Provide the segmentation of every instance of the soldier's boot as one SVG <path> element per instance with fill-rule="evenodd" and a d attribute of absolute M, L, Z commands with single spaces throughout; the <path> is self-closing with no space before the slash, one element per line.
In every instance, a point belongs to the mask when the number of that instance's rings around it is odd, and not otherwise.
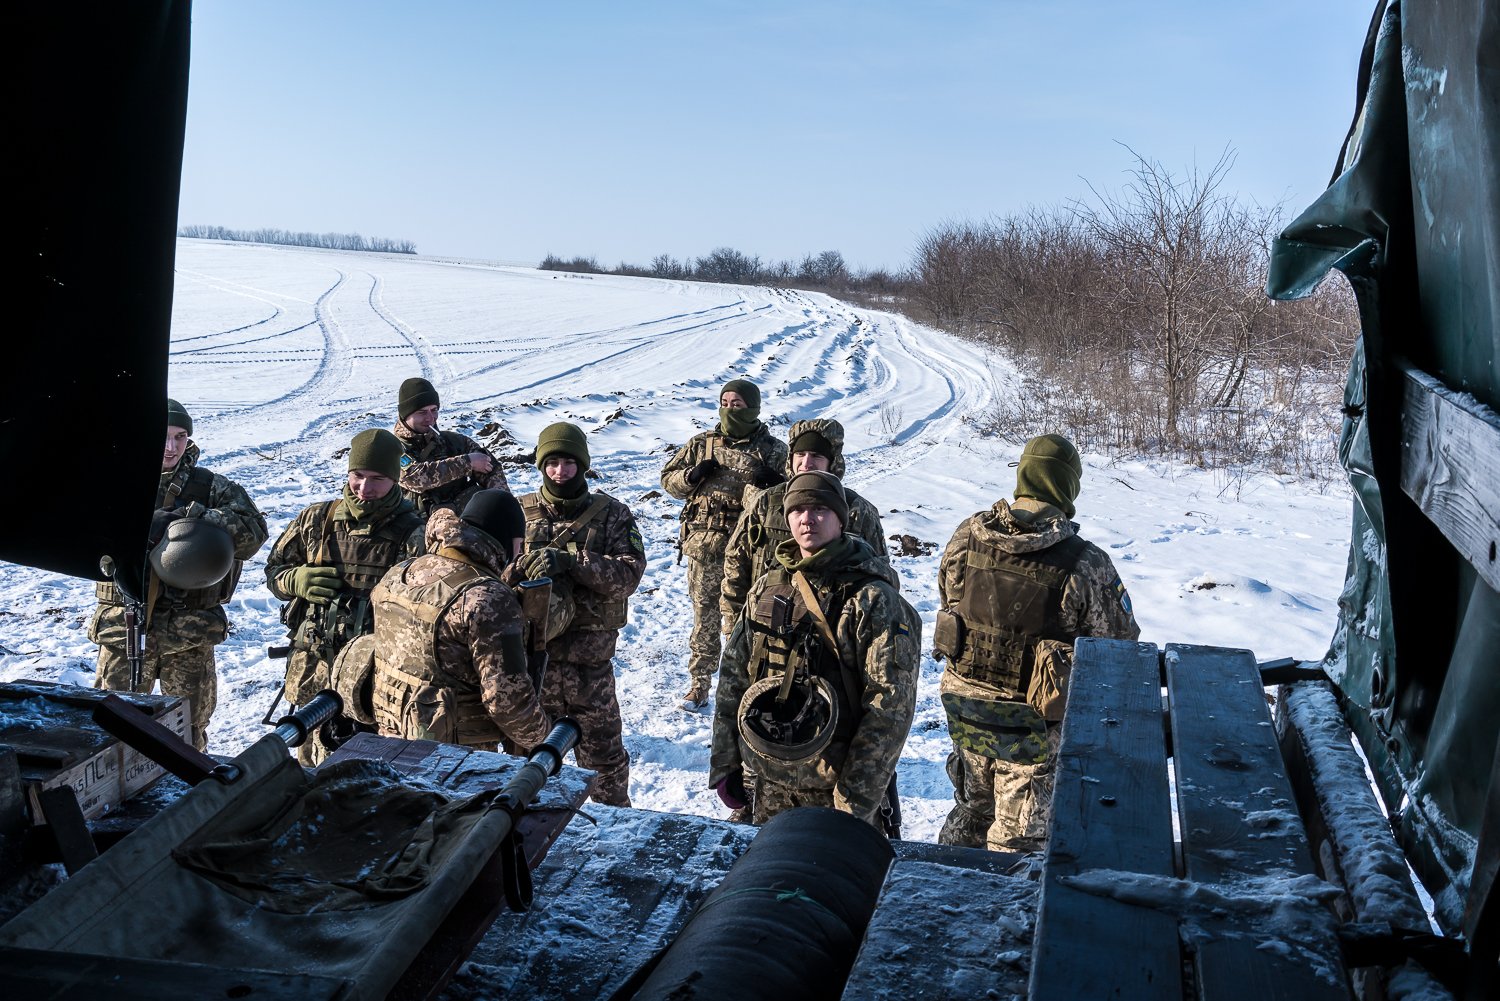
<path fill-rule="evenodd" d="M 728 816 L 727 821 L 744 824 L 748 824 L 752 822 L 753 811 L 751 805 L 747 805 L 734 810 Z"/>
<path fill-rule="evenodd" d="M 698 712 L 707 706 L 710 698 L 708 682 L 704 681 L 694 680 L 682 696 L 681 707 L 686 711 Z"/>

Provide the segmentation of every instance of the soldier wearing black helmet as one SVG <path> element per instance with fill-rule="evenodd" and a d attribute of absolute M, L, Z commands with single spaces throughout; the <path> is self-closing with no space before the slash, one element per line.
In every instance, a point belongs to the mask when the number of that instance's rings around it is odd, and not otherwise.
<path fill-rule="evenodd" d="M 392 565 L 424 552 L 424 523 L 398 484 L 403 447 L 394 434 L 382 429 L 369 429 L 353 437 L 348 454 L 348 470 L 341 497 L 313 504 L 299 513 L 274 544 L 266 565 L 266 583 L 274 596 L 286 602 L 282 617 L 290 632 L 290 647 L 283 693 L 292 703 L 302 706 L 330 684 L 330 668 L 344 646 L 375 628 L 370 592 Z M 299 747 L 299 759 L 306 765 L 316 764 L 326 756 L 322 743 L 310 739 Z"/>
<path fill-rule="evenodd" d="M 726 805 L 737 811 L 749 803 L 756 824 L 796 806 L 826 806 L 846 811 L 890 833 L 894 808 L 893 777 L 914 712 L 920 655 L 920 617 L 896 590 L 894 573 L 863 539 L 843 531 L 850 512 L 840 481 L 828 472 L 802 472 L 789 483 L 783 503 L 792 537 L 776 548 L 776 565 L 753 585 L 729 637 L 720 669 L 716 697 L 709 782 Z"/>
<path fill-rule="evenodd" d="M 183 406 L 175 400 L 167 400 L 166 438 L 151 535 L 152 565 L 142 616 L 145 633 L 144 657 L 135 691 L 148 692 L 159 679 L 163 693 L 191 699 L 192 738 L 197 748 L 206 749 L 206 731 L 218 698 L 214 647 L 228 638 L 228 619 L 223 607 L 234 593 L 243 561 L 253 555 L 269 536 L 265 520 L 242 486 L 198 464 L 200 450 L 191 438 L 194 424 Z M 88 626 L 88 639 L 100 645 L 95 684 L 97 688 L 130 691 L 132 670 L 126 644 L 126 600 L 112 583 L 96 584 L 97 608 Z"/>

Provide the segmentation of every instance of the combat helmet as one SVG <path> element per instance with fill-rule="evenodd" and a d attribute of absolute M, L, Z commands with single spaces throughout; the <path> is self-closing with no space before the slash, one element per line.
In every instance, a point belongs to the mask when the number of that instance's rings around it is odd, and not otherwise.
<path fill-rule="evenodd" d="M 751 685 L 742 698 L 738 714 L 738 726 L 742 739 L 758 753 L 766 757 L 791 763 L 811 760 L 823 752 L 831 742 L 839 723 L 839 701 L 831 683 L 824 677 L 797 672 L 777 677 L 766 677 Z"/>
<path fill-rule="evenodd" d="M 200 518 L 178 518 L 168 525 L 161 539 L 150 552 L 150 562 L 158 577 L 168 586 L 185 590 L 193 590 L 209 587 L 222 581 L 232 568 L 234 560 L 234 544 L 229 532 L 219 525 Z"/>

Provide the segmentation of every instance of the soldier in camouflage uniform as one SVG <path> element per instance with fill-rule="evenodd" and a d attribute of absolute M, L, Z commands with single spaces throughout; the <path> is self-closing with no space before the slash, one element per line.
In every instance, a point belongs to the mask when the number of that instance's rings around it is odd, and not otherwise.
<path fill-rule="evenodd" d="M 721 618 L 719 606 L 727 541 L 743 510 L 742 499 L 747 486 L 766 488 L 783 482 L 788 450 L 759 420 L 760 394 L 757 386 L 737 378 L 725 384 L 720 394 L 719 423 L 715 429 L 696 435 L 673 455 L 662 471 L 661 484 L 670 495 L 686 501 L 681 516 L 680 552 L 688 557 L 688 587 L 694 610 L 689 662 L 690 684 L 682 699 L 685 709 L 697 709 L 706 705 L 719 658 Z"/>
<path fill-rule="evenodd" d="M 356 435 L 349 449 L 347 478 L 341 498 L 312 504 L 298 515 L 277 540 L 265 567 L 268 587 L 274 596 L 286 602 L 281 615 L 290 632 L 290 650 L 283 695 L 296 705 L 304 705 L 330 684 L 330 668 L 340 650 L 356 637 L 374 631 L 370 592 L 393 564 L 424 552 L 424 523 L 397 484 L 404 447 L 390 431 L 370 429 Z M 321 742 L 309 739 L 298 748 L 299 759 L 306 765 L 316 765 L 327 755 Z"/>
<path fill-rule="evenodd" d="M 1075 636 L 1135 639 L 1140 635 L 1126 591 L 1108 555 L 1080 537 L 1072 521 L 1083 468 L 1076 449 L 1061 435 L 1043 435 L 1028 442 L 1017 466 L 1016 501 L 1001 501 L 963 521 L 949 542 L 940 562 L 940 608 L 934 639 L 934 656 L 947 661 L 940 687 L 954 746 L 947 765 L 956 800 L 939 836 L 940 843 L 1012 851 L 1041 851 L 1046 845 L 1056 751 Z"/>
<path fill-rule="evenodd" d="M 440 406 L 439 395 L 428 380 L 414 376 L 402 382 L 398 396 L 398 421 L 393 430 L 406 449 L 401 461 L 400 485 L 424 520 L 438 507 L 445 507 L 457 514 L 478 490 L 492 488 L 509 491 L 507 479 L 496 457 L 472 439 L 456 432 L 436 428 Z"/>
<path fill-rule="evenodd" d="M 921 618 L 896 590 L 894 572 L 861 538 L 842 530 L 850 514 L 840 480 L 825 471 L 800 473 L 788 484 L 783 507 L 793 535 L 776 550 L 777 565 L 752 586 L 726 645 L 716 695 L 709 782 L 730 809 L 741 809 L 748 800 L 756 824 L 795 806 L 824 806 L 846 811 L 884 830 L 881 816 L 898 762 L 914 713 L 920 656 Z M 786 719 L 790 728 L 781 743 L 764 740 L 765 728 Z M 820 690 L 836 712 L 802 711 L 815 705 L 813 693 Z M 804 715 L 815 722 L 815 738 L 796 729 Z M 759 706 L 765 709 L 758 724 L 752 717 Z"/>
<path fill-rule="evenodd" d="M 728 634 L 738 616 L 751 584 L 773 567 L 777 547 L 792 536 L 782 507 L 787 487 L 784 482 L 764 490 L 748 487 L 744 495 L 744 510 L 726 544 L 720 602 L 723 632 Z M 842 481 L 846 469 L 843 456 L 844 428 L 836 419 L 813 419 L 794 423 L 788 436 L 789 456 L 786 473 L 789 478 L 803 472 L 818 470 L 830 472 Z M 864 539 L 877 557 L 889 559 L 878 508 L 844 484 L 849 513 L 847 531 Z"/>
<path fill-rule="evenodd" d="M 527 670 L 521 609 L 510 587 L 499 579 L 524 521 L 519 505 L 506 491 L 484 490 L 471 497 L 461 516 L 445 508 L 436 509 L 427 524 L 427 554 L 393 566 L 371 593 L 375 614 L 372 714 L 379 733 L 410 739 L 426 739 L 496 751 L 502 743 L 528 749 L 544 741 L 550 725 Z"/>
<path fill-rule="evenodd" d="M 586 476 L 591 460 L 583 430 L 569 423 L 555 423 L 541 432 L 536 451 L 536 463 L 544 478 L 539 491 L 519 498 L 525 513 L 525 550 L 506 571 L 505 579 L 512 584 L 545 578 L 570 591 L 575 611 L 570 626 L 547 644 L 548 664 L 543 683 L 543 705 L 550 714 L 573 716 L 583 731 L 575 752 L 579 766 L 597 771 L 599 778 L 592 798 L 609 805 L 629 806 L 629 760 L 624 744 L 612 661 L 619 631 L 627 622 L 627 597 L 637 589 L 646 566 L 643 542 L 629 507 L 601 492 L 589 491 Z"/>
<path fill-rule="evenodd" d="M 149 692 L 158 679 L 164 693 L 191 699 L 193 743 L 201 750 L 206 748 L 206 731 L 217 701 L 217 679 L 213 647 L 227 639 L 228 621 L 223 607 L 234 593 L 243 561 L 255 553 L 269 536 L 265 520 L 242 487 L 198 464 L 200 449 L 191 439 L 192 420 L 180 403 L 168 399 L 166 438 L 152 534 L 159 535 L 167 521 L 181 517 L 202 519 L 226 530 L 233 542 L 235 562 L 227 576 L 214 586 L 186 591 L 166 585 L 152 572 L 146 602 L 144 663 L 137 692 Z M 127 654 L 124 599 L 112 583 L 96 584 L 97 608 L 88 626 L 88 638 L 100 646 L 95 684 L 97 688 L 130 691 L 131 671 Z"/>

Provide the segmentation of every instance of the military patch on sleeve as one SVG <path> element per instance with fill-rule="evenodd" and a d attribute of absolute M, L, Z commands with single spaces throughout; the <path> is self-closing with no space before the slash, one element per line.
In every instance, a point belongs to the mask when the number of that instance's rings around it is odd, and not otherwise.
<path fill-rule="evenodd" d="M 413 463 L 412 457 L 407 454 L 403 454 L 399 460 L 399 464 L 403 470 Z"/>
<path fill-rule="evenodd" d="M 1133 614 L 1133 609 L 1128 592 L 1120 578 L 1116 577 L 1111 586 L 1119 599 L 1122 606 L 1127 613 Z"/>
<path fill-rule="evenodd" d="M 643 540 L 638 528 L 632 524 L 629 534 L 629 541 L 632 547 L 642 555 L 645 555 L 645 550 Z"/>
<path fill-rule="evenodd" d="M 903 623 L 897 623 L 895 626 L 895 631 L 897 635 L 903 636 L 907 636 L 911 635 L 909 628 Z"/>

